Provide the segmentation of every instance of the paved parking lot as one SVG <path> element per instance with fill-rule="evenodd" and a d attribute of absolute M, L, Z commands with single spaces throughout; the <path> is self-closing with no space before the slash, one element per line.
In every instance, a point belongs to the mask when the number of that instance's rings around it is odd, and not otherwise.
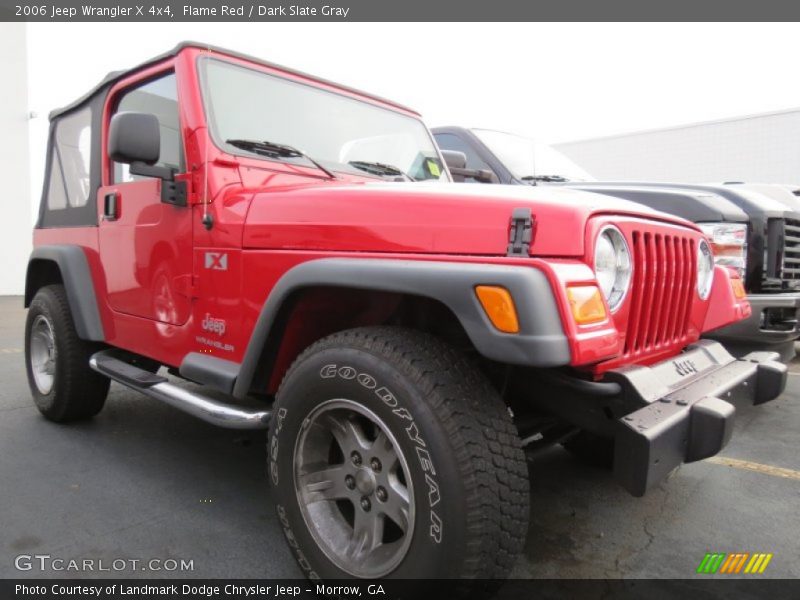
<path fill-rule="evenodd" d="M 0 298 L 0 577 L 82 575 L 77 573 L 19 572 L 13 562 L 19 554 L 47 554 L 60 558 L 127 559 L 175 558 L 193 560 L 194 571 L 180 573 L 123 571 L 104 575 L 253 578 L 301 576 L 285 546 L 269 499 L 265 474 L 265 434 L 220 430 L 114 384 L 104 411 L 91 422 L 61 427 L 43 420 L 31 403 L 25 378 L 22 349 L 24 314 L 20 298 Z M 786 395 L 768 405 L 739 413 L 733 441 L 716 460 L 682 466 L 665 483 L 642 499 L 633 498 L 610 481 L 607 473 L 578 464 L 559 448 L 551 448 L 531 461 L 532 515 L 527 547 L 513 574 L 519 578 L 692 577 L 705 552 L 767 552 L 775 554 L 763 577 L 800 578 L 800 454 L 797 449 L 800 429 L 800 365 L 795 365 Z"/>

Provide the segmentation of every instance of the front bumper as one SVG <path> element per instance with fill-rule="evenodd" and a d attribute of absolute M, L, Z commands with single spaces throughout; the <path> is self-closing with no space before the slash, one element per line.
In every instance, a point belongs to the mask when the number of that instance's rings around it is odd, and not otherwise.
<path fill-rule="evenodd" d="M 609 372 L 607 378 L 621 384 L 627 403 L 642 406 L 617 421 L 614 434 L 615 443 L 614 478 L 633 495 L 640 496 L 663 479 L 680 464 L 700 460 L 717 454 L 727 443 L 731 436 L 736 404 L 760 404 L 778 397 L 784 390 L 787 378 L 787 366 L 779 362 L 776 353 L 755 352 L 737 360 L 718 342 L 703 339 L 679 356 L 648 367 L 634 366 Z"/>
<path fill-rule="evenodd" d="M 800 314 L 800 293 L 751 294 L 747 298 L 752 308 L 751 317 L 711 332 L 704 337 L 721 341 L 738 353 L 745 353 L 753 351 L 774 351 L 779 353 L 784 361 L 790 360 L 794 355 L 794 344 L 800 335 L 800 326 L 797 319 Z"/>

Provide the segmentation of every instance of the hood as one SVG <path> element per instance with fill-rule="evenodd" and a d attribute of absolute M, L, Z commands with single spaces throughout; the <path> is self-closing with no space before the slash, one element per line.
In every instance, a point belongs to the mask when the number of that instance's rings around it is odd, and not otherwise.
<path fill-rule="evenodd" d="M 800 212 L 800 198 L 794 193 L 798 190 L 797 186 L 781 185 L 777 184 L 732 183 L 723 185 L 730 188 L 754 192 L 763 195 L 777 202 L 787 210 L 797 213 Z M 775 210 L 781 210 L 776 205 Z"/>
<path fill-rule="evenodd" d="M 567 183 L 567 187 L 606 194 L 629 200 L 657 210 L 661 210 L 696 223 L 701 222 L 747 222 L 748 216 L 743 210 L 719 194 L 676 186 L 672 188 L 652 187 L 645 185 L 621 185 L 600 182 L 596 183 Z"/>
<path fill-rule="evenodd" d="M 663 189 L 667 188 L 671 189 L 678 188 L 688 190 L 711 193 L 721 196 L 742 210 L 750 217 L 754 217 L 758 219 L 777 218 L 787 218 L 800 219 L 800 202 L 796 203 L 788 199 L 792 194 L 786 190 L 786 195 L 782 195 L 783 202 L 754 189 L 752 184 L 710 184 L 643 182 L 622 182 L 604 182 L 605 185 L 623 188 L 640 186 Z M 777 194 L 777 186 L 769 186 L 776 189 L 775 193 Z"/>
<path fill-rule="evenodd" d="M 568 188 L 438 183 L 351 183 L 328 182 L 254 191 L 243 236 L 243 248 L 355 252 L 435 253 L 497 256 L 506 254 L 511 213 L 516 208 L 530 208 L 536 221 L 531 254 L 542 256 L 583 256 L 585 225 L 592 216 L 613 214 L 650 219 L 693 228 L 692 224 L 684 220 L 625 200 Z"/>

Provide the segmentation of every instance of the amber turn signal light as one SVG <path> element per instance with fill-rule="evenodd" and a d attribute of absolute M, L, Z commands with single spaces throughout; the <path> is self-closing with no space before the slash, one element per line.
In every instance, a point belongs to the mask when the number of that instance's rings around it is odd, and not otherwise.
<path fill-rule="evenodd" d="M 475 291 L 482 307 L 495 328 L 502 332 L 513 334 L 519 332 L 519 325 L 515 305 L 510 293 L 505 288 L 497 286 L 476 286 Z"/>
<path fill-rule="evenodd" d="M 605 305 L 600 290 L 595 286 L 577 286 L 567 288 L 567 296 L 574 320 L 579 324 L 584 325 L 599 322 L 605 320 L 607 316 Z"/>
<path fill-rule="evenodd" d="M 746 292 L 742 280 L 737 278 L 732 278 L 730 281 L 731 285 L 734 295 L 737 299 L 744 299 L 746 296 Z"/>

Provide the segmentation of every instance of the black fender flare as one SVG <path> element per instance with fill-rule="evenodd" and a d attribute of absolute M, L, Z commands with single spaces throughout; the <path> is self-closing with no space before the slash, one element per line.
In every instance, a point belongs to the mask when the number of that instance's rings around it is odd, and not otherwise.
<path fill-rule="evenodd" d="M 25 297 L 25 307 L 29 306 L 35 293 L 32 275 L 38 261 L 55 263 L 59 269 L 78 336 L 87 341 L 105 341 L 104 330 L 96 297 L 94 283 L 84 249 L 77 245 L 46 245 L 36 247 L 30 255 L 26 274 Z"/>
<path fill-rule="evenodd" d="M 399 293 L 431 298 L 447 306 L 456 316 L 478 352 L 487 358 L 504 363 L 540 367 L 554 367 L 569 364 L 571 357 L 568 340 L 563 328 L 555 297 L 546 275 L 535 267 L 414 260 L 336 258 L 326 258 L 304 262 L 290 269 L 279 279 L 262 308 L 252 333 L 233 388 L 234 396 L 241 398 L 248 394 L 269 336 L 281 308 L 295 292 L 308 287 L 338 287 Z M 516 334 L 503 333 L 494 328 L 482 308 L 474 291 L 475 285 L 497 285 L 505 287 L 513 296 L 521 330 Z"/>

